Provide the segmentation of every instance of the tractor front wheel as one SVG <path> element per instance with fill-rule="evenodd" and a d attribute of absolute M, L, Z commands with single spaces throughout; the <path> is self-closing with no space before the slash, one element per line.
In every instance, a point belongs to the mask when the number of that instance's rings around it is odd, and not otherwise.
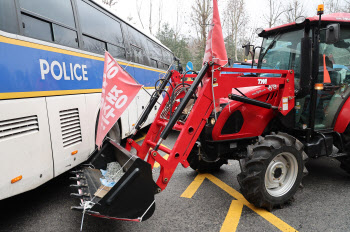
<path fill-rule="evenodd" d="M 265 208 L 270 211 L 276 206 L 280 207 L 292 199 L 300 184 L 304 175 L 303 172 L 307 173 L 304 164 L 308 156 L 303 151 L 303 144 L 295 138 L 285 133 L 280 133 L 276 135 L 269 135 L 261 139 L 257 144 L 248 146 L 247 158 L 240 160 L 241 172 L 238 176 L 238 181 L 241 187 L 241 191 L 246 199 L 258 207 Z"/>

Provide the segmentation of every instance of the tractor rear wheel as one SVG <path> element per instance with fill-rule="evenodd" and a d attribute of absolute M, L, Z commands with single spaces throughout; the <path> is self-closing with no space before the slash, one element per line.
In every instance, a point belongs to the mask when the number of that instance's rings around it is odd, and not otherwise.
<path fill-rule="evenodd" d="M 211 160 L 207 157 L 205 153 L 201 147 L 196 143 L 192 149 L 192 150 L 187 158 L 187 160 L 189 163 L 191 168 L 201 173 L 204 173 L 218 171 L 223 164 L 228 164 L 227 159 L 224 159 L 219 157 L 215 160 Z"/>
<path fill-rule="evenodd" d="M 276 206 L 280 207 L 291 200 L 300 185 L 304 175 L 303 172 L 307 173 L 305 166 L 304 166 L 307 156 L 303 150 L 303 144 L 295 138 L 285 133 L 280 133 L 276 135 L 269 135 L 264 138 L 261 138 L 259 142 L 254 145 L 247 146 L 247 158 L 240 160 L 241 172 L 238 176 L 238 181 L 241 187 L 241 192 L 248 201 L 258 207 L 265 208 L 270 211 Z"/>

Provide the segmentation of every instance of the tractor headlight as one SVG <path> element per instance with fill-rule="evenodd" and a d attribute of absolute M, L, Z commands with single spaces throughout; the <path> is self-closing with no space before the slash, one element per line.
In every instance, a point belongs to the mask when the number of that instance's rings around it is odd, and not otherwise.
<path fill-rule="evenodd" d="M 211 118 L 210 121 L 211 124 L 214 125 L 216 121 L 215 118 Z"/>

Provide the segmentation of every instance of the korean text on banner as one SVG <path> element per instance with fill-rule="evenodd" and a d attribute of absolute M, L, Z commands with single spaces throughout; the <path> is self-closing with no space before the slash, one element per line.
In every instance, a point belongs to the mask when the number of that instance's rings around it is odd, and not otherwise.
<path fill-rule="evenodd" d="M 104 138 L 137 94 L 142 86 L 136 83 L 134 79 L 126 72 L 108 52 L 105 52 L 105 58 L 102 89 L 100 112 L 96 140 L 96 144 L 100 150 Z"/>
<path fill-rule="evenodd" d="M 212 61 L 220 65 L 220 66 L 224 66 L 228 61 L 225 46 L 220 19 L 217 0 L 213 0 L 213 16 L 209 30 L 208 35 L 206 42 L 205 54 L 204 55 L 203 63 L 206 62 Z"/>

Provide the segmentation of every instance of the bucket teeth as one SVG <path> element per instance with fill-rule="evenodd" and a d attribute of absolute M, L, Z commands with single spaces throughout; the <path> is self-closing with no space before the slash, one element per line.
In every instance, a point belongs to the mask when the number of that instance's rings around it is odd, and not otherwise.
<path fill-rule="evenodd" d="M 90 200 L 90 194 L 85 193 L 81 194 L 75 193 L 71 193 L 70 196 L 76 198 L 86 200 Z"/>
<path fill-rule="evenodd" d="M 72 185 L 74 184 L 70 185 L 71 188 L 76 190 L 81 189 L 85 189 L 89 187 L 85 184 L 77 185 Z"/>
<path fill-rule="evenodd" d="M 86 180 L 86 178 L 81 176 L 77 177 L 78 176 L 74 177 L 69 177 L 69 179 L 75 181 Z"/>

